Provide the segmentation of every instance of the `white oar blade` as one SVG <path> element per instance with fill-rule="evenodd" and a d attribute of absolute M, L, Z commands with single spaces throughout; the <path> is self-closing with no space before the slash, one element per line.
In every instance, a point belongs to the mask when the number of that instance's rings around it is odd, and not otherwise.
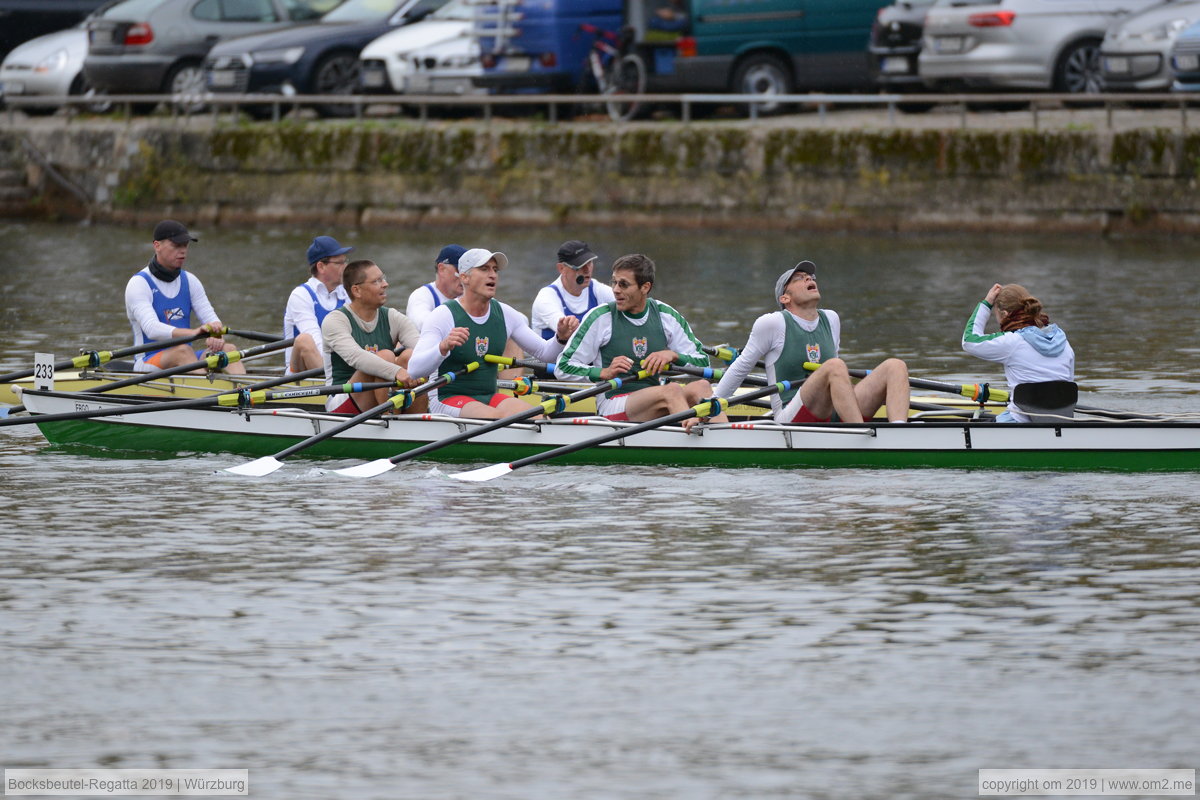
<path fill-rule="evenodd" d="M 461 481 L 472 482 L 485 482 L 506 475 L 514 470 L 508 463 L 496 464 L 474 470 L 450 474 L 451 477 Z"/>
<path fill-rule="evenodd" d="M 339 475 L 357 478 L 368 478 L 376 476 L 393 469 L 395 465 L 388 459 L 380 459 L 348 467 L 332 471 Z"/>
<path fill-rule="evenodd" d="M 232 467 L 225 468 L 224 471 L 240 475 L 256 477 L 264 476 L 272 473 L 284 465 L 281 462 L 272 456 L 267 456 L 247 463 Z"/>

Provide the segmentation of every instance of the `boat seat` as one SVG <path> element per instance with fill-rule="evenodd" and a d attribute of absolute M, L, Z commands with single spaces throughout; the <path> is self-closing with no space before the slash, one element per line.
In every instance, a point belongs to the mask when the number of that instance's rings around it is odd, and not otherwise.
<path fill-rule="evenodd" d="M 1070 381 L 1047 381 L 1045 382 L 1025 383 L 1017 385 L 1013 392 L 1012 399 L 1017 408 L 1034 422 L 1055 422 L 1064 417 L 1073 419 L 1078 397 L 1078 385 Z"/>

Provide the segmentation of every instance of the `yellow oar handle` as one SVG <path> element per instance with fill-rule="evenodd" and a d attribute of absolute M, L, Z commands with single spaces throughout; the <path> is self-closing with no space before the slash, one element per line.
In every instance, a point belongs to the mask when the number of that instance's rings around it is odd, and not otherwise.
<path fill-rule="evenodd" d="M 942 391 L 961 395 L 976 402 L 983 403 L 994 401 L 999 402 L 1007 402 L 1010 394 L 1005 390 L 991 388 L 987 383 L 981 384 L 952 384 L 909 377 L 909 385 L 914 388 Z M 849 373 L 852 378 L 862 378 L 870 374 L 870 370 L 856 370 L 850 369 Z M 821 364 L 805 362 L 804 369 L 811 372 L 821 368 Z"/>
<path fill-rule="evenodd" d="M 698 417 L 704 418 L 718 416 L 728 410 L 729 403 L 729 399 L 713 397 L 706 400 L 692 407 Z"/>

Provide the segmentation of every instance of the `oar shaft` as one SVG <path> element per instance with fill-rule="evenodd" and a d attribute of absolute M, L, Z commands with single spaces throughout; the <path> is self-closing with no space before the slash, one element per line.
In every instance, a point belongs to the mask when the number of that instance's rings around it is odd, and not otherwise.
<path fill-rule="evenodd" d="M 521 367 L 539 370 L 544 370 L 551 376 L 555 375 L 555 369 L 554 365 L 543 362 L 533 359 L 520 359 L 503 356 L 499 356 L 488 354 L 483 357 L 486 362 L 503 366 L 514 367 Z"/>
<path fill-rule="evenodd" d="M 75 368 L 80 369 L 99 366 L 113 359 L 192 342 L 213 335 L 206 331 L 191 337 L 182 337 L 164 341 L 151 342 L 114 351 L 90 351 L 69 359 L 54 363 L 55 371 Z M 32 376 L 36 370 L 28 369 L 0 375 L 0 384 L 23 379 Z"/>
<path fill-rule="evenodd" d="M 632 436 L 644 431 L 662 427 L 698 416 L 714 416 L 720 413 L 729 402 L 725 400 L 717 400 L 704 402 L 679 412 L 651 420 L 629 428 L 619 428 L 614 431 L 585 441 L 563 446 L 549 451 L 526 457 L 510 463 L 509 468 L 515 469 L 573 453 L 583 449 Z M 739 400 L 752 400 L 791 388 L 791 384 L 785 380 L 753 391 L 739 397 Z M 712 409 L 713 404 L 719 405 L 721 409 Z"/>
<path fill-rule="evenodd" d="M 228 334 L 242 338 L 265 342 L 269 343 L 279 341 L 285 338 L 280 334 L 274 334 L 248 330 L 241 330 L 227 329 Z"/>
<path fill-rule="evenodd" d="M 222 368 L 221 362 L 234 363 L 254 355 L 276 351 L 290 346 L 295 340 L 290 338 L 251 348 L 245 350 L 214 354 L 190 363 L 153 372 L 140 374 L 136 376 L 96 387 L 92 392 L 105 392 L 148 381 L 155 380 L 203 368 L 214 369 Z"/>

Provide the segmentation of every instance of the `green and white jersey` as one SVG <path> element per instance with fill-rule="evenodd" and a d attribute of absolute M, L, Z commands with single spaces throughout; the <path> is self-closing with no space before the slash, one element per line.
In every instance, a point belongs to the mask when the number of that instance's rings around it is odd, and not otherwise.
<path fill-rule="evenodd" d="M 679 356 L 677 363 L 702 367 L 708 366 L 708 360 L 685 318 L 669 305 L 650 298 L 642 314 L 632 315 L 619 311 L 614 302 L 597 307 L 587 314 L 559 357 L 556 366 L 556 374 L 564 379 L 597 382 L 601 380 L 600 371 L 619 355 L 625 355 L 637 363 L 651 353 L 666 349 L 674 350 Z M 657 378 L 647 381 L 627 382 L 619 390 L 611 391 L 607 395 L 624 394 L 658 384 Z"/>

